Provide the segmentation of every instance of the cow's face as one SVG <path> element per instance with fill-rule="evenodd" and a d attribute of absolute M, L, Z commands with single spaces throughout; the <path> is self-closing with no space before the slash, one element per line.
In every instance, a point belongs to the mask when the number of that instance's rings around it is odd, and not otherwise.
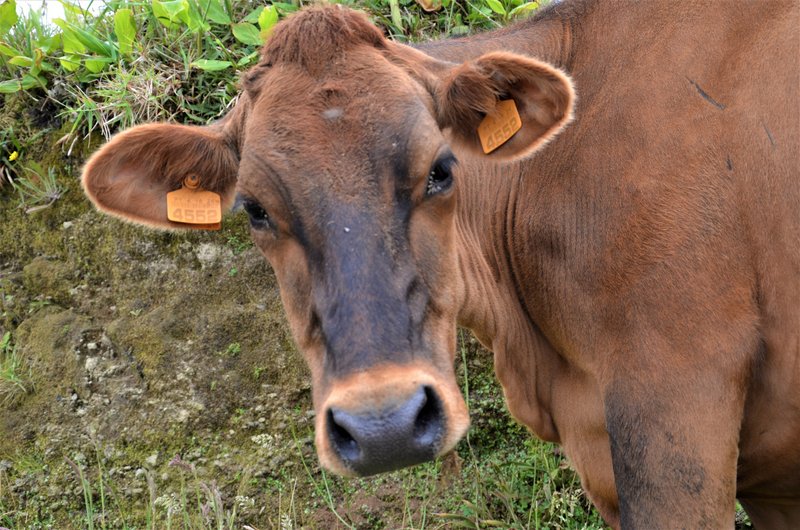
<path fill-rule="evenodd" d="M 458 285 L 456 253 L 453 248 L 454 170 L 456 161 L 433 116 L 431 96 L 403 70 L 389 62 L 371 46 L 361 46 L 312 73 L 298 64 L 275 61 L 254 71 L 245 85 L 251 108 L 245 117 L 237 190 L 250 219 L 252 237 L 274 268 L 294 336 L 311 368 L 317 416 L 316 444 L 324 465 L 339 472 L 369 474 L 427 460 L 452 447 L 468 427 L 468 416 L 453 373 Z"/>
<path fill-rule="evenodd" d="M 457 155 L 475 151 L 479 143 L 475 129 L 486 111 L 493 109 L 499 97 L 516 99 L 522 117 L 523 129 L 490 156 L 506 159 L 527 154 L 566 123 L 571 115 L 572 91 L 564 75 L 531 59 L 496 53 L 462 65 L 444 64 L 388 41 L 360 15 L 334 6 L 307 11 L 280 25 L 263 52 L 261 64 L 246 75 L 240 103 L 224 121 L 205 129 L 162 125 L 141 126 L 118 136 L 90 160 L 84 173 L 84 187 L 100 208 L 126 218 L 159 226 L 179 227 L 167 220 L 164 197 L 190 174 L 198 176 L 202 187 L 218 192 L 229 205 L 237 194 L 250 219 L 252 237 L 274 268 L 294 336 L 312 371 L 316 414 L 316 444 L 323 466 L 342 474 L 368 475 L 422 462 L 451 449 L 468 428 L 468 415 L 453 372 L 456 325 L 462 294 L 457 244 L 456 201 L 460 193 Z"/>

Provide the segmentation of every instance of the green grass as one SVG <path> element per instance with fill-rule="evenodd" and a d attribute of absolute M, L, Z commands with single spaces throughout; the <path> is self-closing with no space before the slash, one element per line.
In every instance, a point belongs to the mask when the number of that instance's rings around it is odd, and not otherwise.
<path fill-rule="evenodd" d="M 0 404 L 5 405 L 13 404 L 29 393 L 33 392 L 34 388 L 29 371 L 25 369 L 25 364 L 12 340 L 10 332 L 5 332 L 0 340 Z"/>
<path fill-rule="evenodd" d="M 94 3 L 101 7 L 96 15 L 65 2 L 67 18 L 56 21 L 57 26 L 45 24 L 37 11 L 15 13 L 15 0 L 5 0 L 0 11 L 0 72 L 5 80 L 0 83 L 0 94 L 22 93 L 41 105 L 49 103 L 59 110 L 59 117 L 71 124 L 70 135 L 84 137 L 97 129 L 107 138 L 116 130 L 146 121 L 173 119 L 182 122 L 206 123 L 223 115 L 238 93 L 237 75 L 257 62 L 259 48 L 279 19 L 302 7 L 303 1 L 265 3 L 257 0 L 218 0 L 150 1 L 122 0 Z M 435 0 L 441 7 L 435 12 L 426 12 L 413 0 L 340 0 L 345 4 L 364 10 L 395 39 L 408 41 L 467 33 L 472 30 L 496 27 L 534 11 L 542 3 L 522 0 Z"/>
<path fill-rule="evenodd" d="M 26 213 L 33 213 L 50 206 L 64 194 L 65 188 L 57 181 L 55 167 L 50 167 L 45 170 L 36 162 L 29 162 L 23 175 L 13 181 L 12 185 L 18 194 L 21 207 L 25 208 Z"/>
<path fill-rule="evenodd" d="M 10 528 L 43 528 L 47 527 L 93 529 L 122 528 L 168 529 L 297 528 L 391 528 L 416 529 L 467 528 L 549 528 L 582 529 L 606 528 L 579 488 L 579 480 L 555 446 L 535 440 L 505 412 L 500 387 L 493 381 L 488 354 L 474 351 L 474 346 L 463 346 L 468 363 L 459 365 L 460 378 L 467 394 L 474 425 L 454 453 L 439 461 L 367 479 L 346 479 L 330 475 L 320 469 L 311 444 L 311 423 L 297 424 L 290 440 L 273 433 L 228 440 L 220 436 L 201 438 L 171 453 L 159 450 L 165 456 L 156 464 L 141 456 L 153 453 L 150 445 L 112 459 L 101 443 L 90 444 L 81 454 L 63 457 L 35 452 L 7 457 L 12 469 L 0 467 L 0 524 Z M 220 475 L 211 462 L 244 446 L 263 454 L 280 456 L 293 464 L 277 474 L 261 475 L 248 456 L 239 461 L 235 471 Z M 3 495 L 3 488 L 30 475 L 63 491 L 63 507 L 56 511 L 43 510 L 36 499 Z M 248 409 L 236 409 L 230 419 L 230 426 L 238 431 L 256 413 Z M 125 476 L 118 471 L 126 466 L 133 469 Z M 292 417 L 301 418 L 304 411 L 297 409 Z M 133 487 L 139 494 L 124 493 Z M 191 456 L 168 456 L 183 453 Z"/>

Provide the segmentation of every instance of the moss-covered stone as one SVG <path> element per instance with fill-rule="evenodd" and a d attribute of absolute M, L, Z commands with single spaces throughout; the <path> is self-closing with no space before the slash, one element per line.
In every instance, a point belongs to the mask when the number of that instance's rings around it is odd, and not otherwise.
<path fill-rule="evenodd" d="M 65 310 L 57 306 L 50 306 L 39 310 L 22 323 L 13 333 L 17 351 L 27 376 L 32 382 L 33 392 L 29 394 L 19 403 L 15 403 L 12 409 L 0 415 L 0 432 L 7 433 L 0 438 L 0 454 L 17 448 L 27 440 L 35 437 L 39 427 L 52 421 L 51 406 L 58 395 L 66 396 L 79 378 L 78 360 L 71 346 L 80 334 L 88 325 L 88 319 L 77 315 L 71 310 Z"/>
<path fill-rule="evenodd" d="M 24 286 L 28 291 L 46 299 L 50 299 L 59 305 L 69 305 L 71 297 L 70 292 L 74 285 L 74 272 L 68 265 L 62 262 L 41 257 L 37 257 L 23 268 L 23 274 Z"/>

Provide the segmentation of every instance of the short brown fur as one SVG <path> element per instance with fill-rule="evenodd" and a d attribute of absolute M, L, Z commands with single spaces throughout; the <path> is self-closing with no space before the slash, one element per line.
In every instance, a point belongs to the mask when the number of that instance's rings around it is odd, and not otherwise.
<path fill-rule="evenodd" d="M 360 45 L 366 45 L 381 48 L 386 44 L 382 34 L 363 14 L 350 11 L 340 6 L 333 7 L 311 7 L 294 16 L 291 24 L 278 25 L 261 52 L 261 66 L 276 66 L 282 64 L 291 64 L 299 66 L 315 76 L 320 68 L 324 68 L 338 59 L 346 52 Z"/>

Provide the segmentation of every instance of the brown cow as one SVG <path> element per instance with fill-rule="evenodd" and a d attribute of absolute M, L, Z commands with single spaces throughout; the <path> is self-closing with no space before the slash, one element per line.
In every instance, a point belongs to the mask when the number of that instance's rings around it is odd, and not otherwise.
<path fill-rule="evenodd" d="M 253 238 L 275 269 L 293 333 L 311 368 L 317 414 L 316 445 L 323 465 L 341 474 L 371 474 L 421 462 L 450 450 L 467 429 L 469 419 L 453 373 L 456 321 L 470 328 L 495 354 L 496 371 L 512 413 L 540 437 L 563 444 L 591 498 L 609 524 L 626 528 L 731 528 L 737 495 L 758 527 L 800 528 L 800 97 L 800 3 L 790 2 L 585 2 L 555 4 L 532 19 L 500 31 L 412 48 L 386 40 L 362 15 L 336 7 L 313 7 L 280 24 L 264 49 L 260 64 L 247 74 L 239 103 L 226 118 L 212 126 L 144 125 L 118 135 L 89 160 L 82 179 L 88 196 L 105 212 L 157 227 L 181 228 L 167 218 L 165 196 L 195 176 L 228 207 L 238 192 L 250 218 Z M 521 129 L 491 154 L 483 153 L 476 131 L 486 115 L 497 116 L 497 102 L 512 99 L 519 110 Z"/>

